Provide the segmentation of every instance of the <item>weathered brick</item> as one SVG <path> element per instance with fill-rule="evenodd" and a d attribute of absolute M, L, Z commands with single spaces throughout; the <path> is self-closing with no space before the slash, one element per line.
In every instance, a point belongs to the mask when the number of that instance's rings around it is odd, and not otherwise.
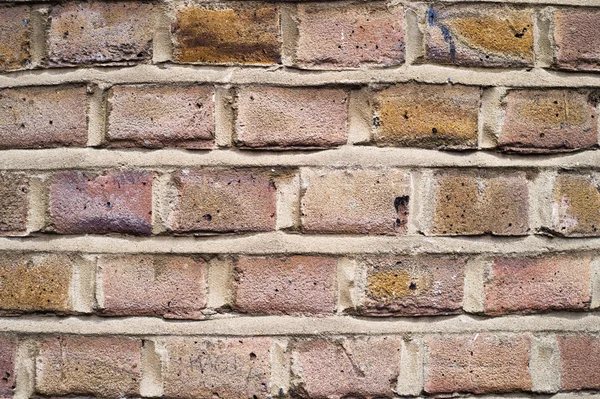
<path fill-rule="evenodd" d="M 27 220 L 29 205 L 28 195 L 29 189 L 29 180 L 25 174 L 13 172 L 0 172 L 0 235 L 23 235 L 27 230 Z"/>
<path fill-rule="evenodd" d="M 100 397 L 119 397 L 139 395 L 139 389 L 141 377 L 141 341 L 127 338 L 104 337 L 64 336 L 60 336 L 44 339 L 41 343 L 40 352 L 36 360 L 36 392 L 43 395 L 96 395 Z"/>
<path fill-rule="evenodd" d="M 308 315 L 323 315 L 332 314 L 336 305 L 336 268 L 337 262 L 335 258 L 312 256 L 293 256 L 289 257 L 242 257 L 237 260 L 235 266 L 236 275 L 235 282 L 235 309 L 245 313 Z"/>
<path fill-rule="evenodd" d="M 44 87 L 29 87 L 0 90 L 0 124 L 0 149 L 17 148 L 35 148 L 69 146 L 84 147 L 87 142 L 87 127 L 86 114 L 87 103 L 85 86 L 48 86 Z"/>
<path fill-rule="evenodd" d="M 533 35 L 534 27 L 532 10 L 503 6 L 466 4 L 451 6 L 431 6 L 427 14 L 427 25 L 425 39 L 427 61 L 436 63 L 466 66 L 502 67 L 533 66 L 534 54 Z"/>
<path fill-rule="evenodd" d="M 267 173 L 261 171 L 245 170 L 187 170 L 177 173 L 174 177 L 177 193 L 173 209 L 168 218 L 168 224 L 171 230 L 178 232 L 230 232 L 263 231 L 274 230 L 276 217 L 276 190 L 273 182 Z"/>
<path fill-rule="evenodd" d="M 238 144 L 244 147 L 257 148 L 273 147 L 278 148 L 324 148 L 344 144 L 347 139 L 346 123 L 348 114 L 347 109 L 347 95 L 345 91 L 340 89 L 314 88 L 291 88 L 250 86 L 239 89 L 237 99 L 237 110 L 236 127 Z"/>
<path fill-rule="evenodd" d="M 373 103 L 375 112 L 374 123 L 374 140 L 377 145 L 390 146 L 434 147 L 463 149 L 476 148 L 478 140 L 478 115 L 480 103 L 481 91 L 478 87 L 442 85 L 402 84 L 375 93 Z"/>
<path fill-rule="evenodd" d="M 206 398 L 213 397 L 237 399 L 258 398 L 269 398 L 270 362 L 270 354 L 271 338 L 255 337 L 252 338 L 211 339 L 189 338 L 169 338 L 166 342 L 166 346 L 169 360 L 163 363 L 163 383 L 165 396 L 175 398 Z"/>
<path fill-rule="evenodd" d="M 426 342 L 429 348 L 429 357 L 425 380 L 425 391 L 432 394 L 441 393 L 466 392 L 479 394 L 495 392 L 528 391 L 532 389 L 532 380 L 528 368 L 530 357 L 531 338 L 525 334 L 505 334 L 477 333 L 472 335 L 438 335 L 427 337 Z"/>
<path fill-rule="evenodd" d="M 8 397 L 12 397 L 14 386 L 15 388 L 15 362 L 17 347 L 17 339 L 7 336 L 0 336 L 0 375 L 3 375 L 0 379 L 0 395 Z"/>
<path fill-rule="evenodd" d="M 553 189 L 552 201 L 552 229 L 554 233 L 565 236 L 577 237 L 588 236 L 595 236 L 599 235 L 600 223 L 600 196 L 599 187 L 600 183 L 596 175 L 586 175 L 562 174 L 556 177 Z"/>
<path fill-rule="evenodd" d="M 207 265 L 203 260 L 180 256 L 142 255 L 128 255 L 108 256 L 98 258 L 98 277 L 101 282 L 101 292 L 103 300 L 103 312 L 110 315 L 157 316 L 162 316 L 166 318 L 197 319 L 203 318 L 202 310 L 206 305 L 206 283 Z"/>
<path fill-rule="evenodd" d="M 590 285 L 591 273 L 591 257 L 557 256 L 529 258 L 516 257 L 495 259 L 490 273 L 484 285 L 485 295 L 485 310 L 487 314 L 497 315 L 514 312 L 530 313 L 551 310 L 575 310 L 588 308 L 591 300 L 591 289 Z"/>
<path fill-rule="evenodd" d="M 294 345 L 292 353 L 293 362 L 292 369 L 296 374 L 292 392 L 305 393 L 304 397 L 319 398 L 364 397 L 392 397 L 399 373 L 401 339 L 394 337 L 358 337 L 330 341 L 322 340 L 299 341 Z"/>
<path fill-rule="evenodd" d="M 562 389 L 567 390 L 600 389 L 600 361 L 600 338 L 596 335 L 572 334 L 557 334 L 557 340 L 561 358 L 561 381 Z"/>
<path fill-rule="evenodd" d="M 529 231 L 529 215 L 527 178 L 525 172 L 505 172 L 500 174 L 489 171 L 441 171 L 434 174 L 435 193 L 432 203 L 432 224 L 427 233 L 431 235 L 479 235 L 483 234 L 504 235 L 526 235 Z"/>
<path fill-rule="evenodd" d="M 72 256 L 61 254 L 29 254 L 25 255 L 12 253 L 3 253 L 0 258 L 0 310 L 4 312 L 15 313 L 39 311 L 68 312 L 72 310 L 71 285 L 72 274 L 76 259 Z"/>
<path fill-rule="evenodd" d="M 213 5 L 206 3 L 202 5 L 184 6 L 177 8 L 175 21 L 172 28 L 174 39 L 174 55 L 176 61 L 184 63 L 245 64 L 275 64 L 280 62 L 281 57 L 279 25 L 279 9 L 277 5 L 264 3 L 228 3 L 224 5 Z"/>
<path fill-rule="evenodd" d="M 367 271 L 367 281 L 365 289 L 365 298 L 360 313 L 372 316 L 421 315 L 434 315 L 459 313 L 462 307 L 464 275 L 466 262 L 466 258 L 423 256 L 419 257 L 390 257 L 366 259 Z"/>
<path fill-rule="evenodd" d="M 30 20 L 31 10 L 29 6 L 17 6 L 13 7 L 0 7 L 0 72 L 10 71 L 23 69 L 29 66 L 31 29 L 30 24 Z"/>
<path fill-rule="evenodd" d="M 108 119 L 108 129 L 107 136 L 111 146 L 118 147 L 132 147 L 137 146 L 155 148 L 174 146 L 196 149 L 211 147 L 214 143 L 214 107 L 213 102 L 214 88 L 210 86 L 144 85 L 126 86 L 112 86 L 109 97 L 110 111 Z"/>
<path fill-rule="evenodd" d="M 59 172 L 51 178 L 49 204 L 50 228 L 59 233 L 69 234 L 84 233 L 108 233 L 112 232 L 140 234 L 150 234 L 152 229 L 152 174 L 144 171 L 113 171 L 98 175 L 76 171 Z"/>
<path fill-rule="evenodd" d="M 364 170 L 341 170 L 331 169 L 313 170 L 307 169 L 302 171 L 302 184 L 305 191 L 301 201 L 302 227 L 304 231 L 311 232 L 353 233 L 370 234 L 405 234 L 407 225 L 410 188 L 410 178 L 408 174 L 394 169 Z"/>
<path fill-rule="evenodd" d="M 294 62 L 302 67 L 313 68 L 332 68 L 349 67 L 354 68 L 371 65 L 376 66 L 387 66 L 400 64 L 404 62 L 405 54 L 405 48 L 403 24 L 403 10 L 401 6 L 390 6 L 375 3 L 363 5 L 299 3 L 297 14 L 297 22 L 298 36 Z"/>
<path fill-rule="evenodd" d="M 49 15 L 50 21 L 47 38 L 48 60 L 51 66 L 63 66 L 93 64 L 108 64 L 112 63 L 127 64 L 149 60 L 152 55 L 153 21 L 153 7 L 150 3 L 134 2 L 69 2 L 53 7 Z"/>
<path fill-rule="evenodd" d="M 600 23 L 600 10 L 591 8 L 579 8 L 575 9 L 565 8 L 554 11 L 554 20 L 555 62 L 555 66 L 565 69 L 578 70 L 600 70 L 600 34 L 597 28 Z"/>
<path fill-rule="evenodd" d="M 571 151 L 595 146 L 597 142 L 597 114 L 590 93 L 572 90 L 510 90 L 506 99 L 506 113 L 497 144 L 505 150 L 529 153 Z"/>

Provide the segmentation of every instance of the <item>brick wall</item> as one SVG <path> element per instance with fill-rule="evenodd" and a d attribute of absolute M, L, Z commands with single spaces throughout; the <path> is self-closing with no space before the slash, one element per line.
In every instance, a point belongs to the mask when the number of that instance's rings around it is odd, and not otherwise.
<path fill-rule="evenodd" d="M 86 1 L 0 0 L 0 399 L 80 397 L 253 398 L 374 398 L 468 395 L 570 399 L 600 394 L 600 153 L 598 140 L 600 81 L 600 0 L 497 0 L 268 2 L 230 1 Z"/>

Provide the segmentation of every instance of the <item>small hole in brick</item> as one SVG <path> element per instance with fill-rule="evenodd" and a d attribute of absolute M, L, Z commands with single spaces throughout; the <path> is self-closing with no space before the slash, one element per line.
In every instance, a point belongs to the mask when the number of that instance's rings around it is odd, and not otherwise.
<path fill-rule="evenodd" d="M 557 117 L 560 115 L 558 113 L 554 115 Z"/>
<path fill-rule="evenodd" d="M 556 100 L 552 103 L 557 104 L 558 104 L 558 101 Z"/>
<path fill-rule="evenodd" d="M 257 358 L 256 354 L 253 352 L 251 352 L 250 355 L 250 359 L 254 360 L 255 359 Z"/>
<path fill-rule="evenodd" d="M 203 219 L 209 222 L 212 221 L 212 216 L 209 214 L 205 214 L 204 216 L 203 214 Z"/>
<path fill-rule="evenodd" d="M 409 285 L 409 289 L 412 290 L 416 290 L 417 288 L 417 284 L 415 282 L 411 282 Z"/>
<path fill-rule="evenodd" d="M 545 133 L 541 133 L 538 135 L 542 138 L 545 137 Z"/>
<path fill-rule="evenodd" d="M 432 134 L 437 134 L 438 132 L 437 128 L 432 128 Z"/>
<path fill-rule="evenodd" d="M 51 119 L 49 122 L 50 125 L 53 125 L 53 121 Z"/>
<path fill-rule="evenodd" d="M 106 205 L 107 205 L 108 208 L 111 208 L 111 202 L 107 201 Z"/>

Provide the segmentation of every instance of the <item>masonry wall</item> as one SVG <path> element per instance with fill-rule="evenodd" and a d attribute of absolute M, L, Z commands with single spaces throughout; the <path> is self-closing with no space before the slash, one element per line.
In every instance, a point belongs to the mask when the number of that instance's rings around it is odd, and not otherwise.
<path fill-rule="evenodd" d="M 600 0 L 525 0 L 348 2 L 140 1 L 57 2 L 0 1 L 0 398 L 61 397 L 272 398 L 372 398 L 466 395 L 573 398 L 597 396 L 600 386 L 600 153 L 598 149 L 600 78 Z"/>

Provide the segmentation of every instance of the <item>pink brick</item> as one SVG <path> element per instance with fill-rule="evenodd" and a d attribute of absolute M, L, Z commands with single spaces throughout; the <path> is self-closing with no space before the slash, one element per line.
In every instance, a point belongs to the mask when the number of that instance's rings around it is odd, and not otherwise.
<path fill-rule="evenodd" d="M 324 148 L 337 146 L 345 143 L 347 139 L 347 133 L 346 124 L 348 115 L 347 108 L 348 97 L 346 91 L 339 89 L 315 88 L 291 88 L 250 86 L 238 90 L 236 128 L 238 145 L 251 148 Z"/>
<path fill-rule="evenodd" d="M 202 309 L 206 306 L 206 282 L 207 266 L 205 260 L 179 256 L 143 255 L 122 256 L 101 256 L 98 260 L 98 274 L 102 284 L 103 312 L 110 315 L 161 316 L 167 318 L 190 319 L 203 319 Z"/>
<path fill-rule="evenodd" d="M 554 32 L 555 50 L 555 65 L 560 68 L 576 70 L 600 70 L 600 33 L 597 28 L 600 23 L 600 10 L 591 8 L 558 8 L 554 14 L 554 20 L 555 28 Z"/>
<path fill-rule="evenodd" d="M 564 390 L 600 389 L 600 356 L 600 338 L 595 335 L 573 334 L 574 335 L 562 334 L 558 334 L 557 339 L 561 357 L 561 383 L 563 391 Z"/>
<path fill-rule="evenodd" d="M 14 338 L 6 336 L 0 336 L 0 396 L 11 397 L 15 386 L 15 361 L 17 349 L 17 340 Z"/>
<path fill-rule="evenodd" d="M 290 257 L 242 257 L 236 261 L 235 308 L 243 313 L 309 315 L 323 315 L 332 314 L 335 308 L 336 287 L 335 282 L 337 260 L 333 258 L 313 256 L 292 256 Z"/>
<path fill-rule="evenodd" d="M 557 176 L 554 184 L 552 196 L 552 226 L 549 228 L 558 235 L 569 237 L 577 237 L 596 236 L 600 235 L 600 195 L 598 175 L 594 174 L 580 174 L 562 173 Z"/>
<path fill-rule="evenodd" d="M 23 69 L 30 65 L 30 50 L 31 28 L 30 22 L 31 10 L 29 6 L 18 6 L 14 7 L 2 7 L 0 14 L 0 72 L 10 71 Z"/>
<path fill-rule="evenodd" d="M 26 233 L 27 227 L 27 220 L 29 205 L 28 195 L 29 191 L 29 180 L 25 174 L 14 172 L 0 172 L 0 236 L 5 235 L 22 235 Z"/>

